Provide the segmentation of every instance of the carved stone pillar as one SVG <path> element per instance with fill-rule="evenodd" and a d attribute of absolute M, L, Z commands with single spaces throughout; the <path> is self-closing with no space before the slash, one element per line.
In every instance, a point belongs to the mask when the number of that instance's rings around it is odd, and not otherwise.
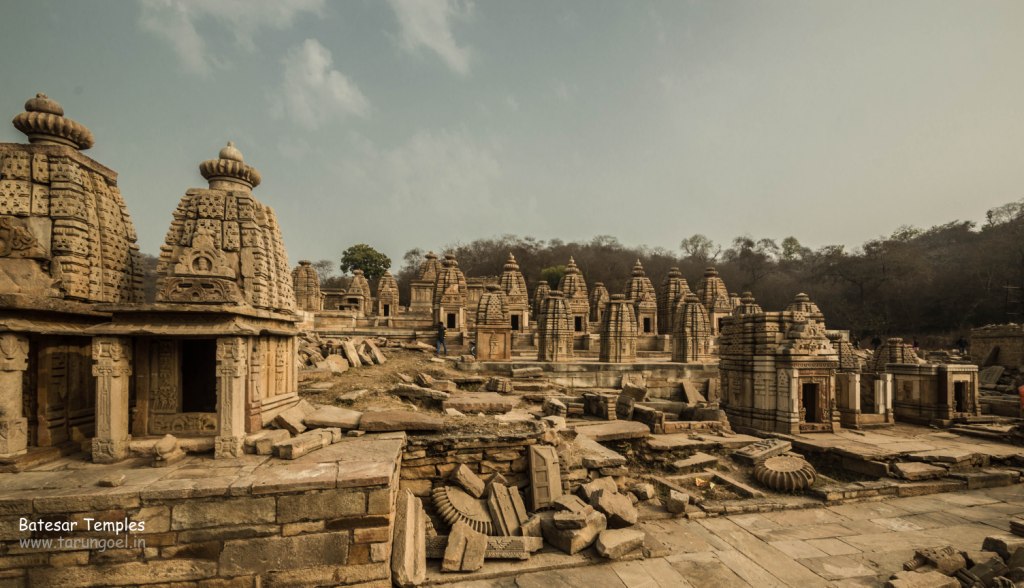
<path fill-rule="evenodd" d="M 129 456 L 129 395 L 130 377 L 132 373 L 132 351 L 130 339 L 115 337 L 95 337 L 92 346 L 93 368 L 92 372 L 96 380 L 96 429 L 92 447 L 92 458 L 95 463 L 111 463 L 123 460 Z"/>
<path fill-rule="evenodd" d="M 215 458 L 233 458 L 243 456 L 243 442 L 246 434 L 245 430 L 246 412 L 245 402 L 247 354 L 247 347 L 242 337 L 222 337 L 217 339 L 217 390 L 218 400 L 217 407 L 219 432 L 215 440 Z"/>
<path fill-rule="evenodd" d="M 27 452 L 27 418 L 24 418 L 22 406 L 23 382 L 23 375 L 28 366 L 28 355 L 29 345 L 28 338 L 23 335 L 12 333 L 2 333 L 0 337 L 0 457 L 11 457 Z"/>

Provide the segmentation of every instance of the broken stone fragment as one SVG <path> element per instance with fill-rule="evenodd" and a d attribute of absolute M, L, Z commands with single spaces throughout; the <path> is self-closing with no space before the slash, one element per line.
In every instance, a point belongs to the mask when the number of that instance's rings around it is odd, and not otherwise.
<path fill-rule="evenodd" d="M 577 492 L 586 502 L 592 503 L 592 498 L 595 493 L 600 490 L 607 490 L 611 492 L 617 492 L 618 488 L 614 479 L 610 477 L 602 477 L 586 484 L 581 485 Z"/>
<path fill-rule="evenodd" d="M 566 511 L 578 513 L 583 513 L 588 511 L 591 507 L 576 495 L 562 495 L 552 503 L 552 505 L 556 511 Z"/>
<path fill-rule="evenodd" d="M 305 417 L 313 412 L 315 409 L 303 400 L 297 404 L 279 413 L 274 419 L 273 424 L 279 428 L 284 429 L 293 435 L 297 435 L 305 432 L 307 428 L 304 422 Z"/>
<path fill-rule="evenodd" d="M 103 477 L 99 479 L 97 483 L 102 487 L 119 487 L 123 485 L 126 479 L 125 474 L 120 474 Z"/>
<path fill-rule="evenodd" d="M 426 580 L 426 551 L 425 528 L 426 515 L 421 502 L 407 490 L 399 491 L 396 507 L 391 566 L 394 582 L 401 587 L 417 586 Z"/>
<path fill-rule="evenodd" d="M 954 578 L 933 570 L 925 572 L 909 571 L 902 571 L 895 574 L 884 584 L 885 588 L 960 588 L 960 582 Z"/>
<path fill-rule="evenodd" d="M 464 490 L 475 498 L 479 498 L 483 496 L 485 489 L 485 484 L 466 464 L 460 464 L 449 474 L 449 480 L 461 486 Z"/>
<path fill-rule="evenodd" d="M 439 416 L 411 411 L 393 410 L 370 412 L 364 413 L 360 421 L 360 429 L 369 432 L 412 431 L 428 431 L 441 430 L 443 426 L 443 419 Z"/>
<path fill-rule="evenodd" d="M 553 514 L 553 523 L 557 529 L 580 529 L 586 526 L 588 513 L 582 512 L 559 511 Z"/>
<path fill-rule="evenodd" d="M 638 482 L 630 488 L 630 492 L 640 500 L 642 501 L 654 499 L 656 495 L 656 491 L 653 485 L 654 484 Z"/>
<path fill-rule="evenodd" d="M 271 455 L 273 452 L 273 446 L 291 438 L 290 433 L 284 429 L 265 429 L 246 437 L 244 444 L 246 449 L 251 447 L 252 453 L 259 455 Z"/>
<path fill-rule="evenodd" d="M 636 508 L 627 496 L 611 490 L 602 489 L 592 494 L 591 505 L 599 511 L 606 515 L 609 528 L 619 528 L 634 525 L 638 519 L 638 512 Z"/>
<path fill-rule="evenodd" d="M 487 536 L 474 530 L 464 522 L 460 521 L 453 525 L 444 554 L 441 569 L 446 572 L 465 572 L 479 570 L 483 565 L 487 547 Z"/>
<path fill-rule="evenodd" d="M 580 529 L 558 529 L 554 524 L 553 517 L 555 513 L 547 512 L 542 514 L 541 524 L 544 540 L 558 549 L 571 555 L 579 552 L 592 544 L 596 539 L 600 532 L 607 528 L 607 521 L 605 515 L 593 509 L 587 517 L 586 525 Z"/>
<path fill-rule="evenodd" d="M 541 518 L 539 515 L 533 515 L 521 526 L 520 531 L 522 536 L 527 537 L 542 537 Z"/>
<path fill-rule="evenodd" d="M 363 413 L 335 406 L 321 406 L 312 412 L 304 418 L 304 424 L 309 427 L 319 427 L 323 428 L 334 427 L 344 430 L 357 429 Z"/>
<path fill-rule="evenodd" d="M 603 530 L 599 535 L 596 542 L 596 550 L 601 556 L 612 559 L 617 559 L 643 546 L 645 537 L 644 533 L 640 531 L 629 529 Z"/>
<path fill-rule="evenodd" d="M 687 512 L 690 499 L 689 495 L 669 488 L 667 495 L 664 497 L 663 502 L 665 507 L 670 513 L 677 514 L 681 514 Z"/>

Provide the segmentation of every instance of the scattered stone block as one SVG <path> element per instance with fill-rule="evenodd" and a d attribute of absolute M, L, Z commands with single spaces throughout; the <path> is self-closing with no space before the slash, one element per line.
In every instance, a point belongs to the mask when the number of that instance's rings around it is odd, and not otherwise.
<path fill-rule="evenodd" d="M 558 456 L 554 447 L 543 445 L 530 445 L 529 450 L 529 464 L 531 503 L 534 510 L 540 509 L 550 504 L 562 494 L 562 488 Z"/>
<path fill-rule="evenodd" d="M 1002 576 L 1010 570 L 1001 559 L 993 559 L 979 564 L 970 568 L 969 572 L 980 581 L 985 586 L 992 586 L 993 579 L 997 577 Z"/>
<path fill-rule="evenodd" d="M 982 369 L 978 374 L 980 385 L 992 387 L 997 385 L 1005 370 L 1004 366 L 994 365 Z"/>
<path fill-rule="evenodd" d="M 564 403 L 557 399 L 548 397 L 543 400 L 542 409 L 545 415 L 550 416 L 556 416 L 563 417 L 567 416 L 568 410 Z"/>
<path fill-rule="evenodd" d="M 1024 537 L 1009 535 L 999 535 L 997 536 L 990 536 L 985 538 L 981 550 L 997 552 L 1002 559 L 1007 559 L 1018 549 L 1024 546 Z"/>
<path fill-rule="evenodd" d="M 422 387 L 430 388 L 434 382 L 434 378 L 428 374 L 423 372 L 421 372 L 416 374 L 415 381 L 416 384 Z"/>
<path fill-rule="evenodd" d="M 458 410 L 451 408 L 445 408 L 444 411 L 447 416 L 451 416 L 462 417 L 466 415 Z"/>
<path fill-rule="evenodd" d="M 98 480 L 97 484 L 102 487 L 119 487 L 123 485 L 126 479 L 126 474 L 113 474 L 115 475 L 106 476 Z"/>
<path fill-rule="evenodd" d="M 359 389 L 343 393 L 337 396 L 337 399 L 346 402 L 354 402 L 360 399 L 369 394 L 369 389 Z"/>
<path fill-rule="evenodd" d="M 356 368 L 360 367 L 364 364 L 357 351 L 355 344 L 350 340 L 346 340 L 341 342 L 341 351 L 352 367 Z"/>
<path fill-rule="evenodd" d="M 478 570 L 483 566 L 487 545 L 487 536 L 474 530 L 464 522 L 459 521 L 453 525 L 445 550 L 441 568 L 444 572 L 465 572 Z"/>
<path fill-rule="evenodd" d="M 491 377 L 493 378 L 488 379 L 485 385 L 487 391 L 505 394 L 509 394 L 514 391 L 514 387 L 511 381 L 507 378 Z"/>
<path fill-rule="evenodd" d="M 643 423 L 634 421 L 623 421 L 615 420 L 592 425 L 576 425 L 575 429 L 581 435 L 585 435 L 599 442 L 642 438 L 650 436 L 650 430 L 648 426 Z"/>
<path fill-rule="evenodd" d="M 649 483 L 645 483 L 637 482 L 630 488 L 630 492 L 639 500 L 643 501 L 650 500 L 656 497 L 656 491 L 654 485 Z"/>
<path fill-rule="evenodd" d="M 522 525 L 527 521 L 528 515 L 521 496 L 517 488 L 498 483 L 493 483 L 487 501 L 488 506 L 494 526 L 495 534 L 501 536 L 510 536 L 519 535 Z"/>
<path fill-rule="evenodd" d="M 617 529 L 613 530 L 609 529 L 601 532 L 598 537 L 596 543 L 596 550 L 602 556 L 611 559 L 617 559 L 643 546 L 645 537 L 644 533 L 640 531 L 629 529 Z"/>
<path fill-rule="evenodd" d="M 531 554 L 543 548 L 543 539 L 539 536 L 507 537 L 487 537 L 485 559 L 513 559 L 524 560 L 529 559 Z M 431 559 L 442 559 L 448 542 L 448 536 L 444 535 L 426 537 L 426 558 Z"/>
<path fill-rule="evenodd" d="M 1010 531 L 1015 535 L 1020 536 L 1024 536 L 1024 517 L 1017 516 L 1010 519 Z"/>
<path fill-rule="evenodd" d="M 304 422 L 305 417 L 316 410 L 307 401 L 301 400 L 295 405 L 283 411 L 276 416 L 273 422 L 278 428 L 284 429 L 293 435 L 297 435 L 306 431 L 307 428 Z"/>
<path fill-rule="evenodd" d="M 273 452 L 276 457 L 283 459 L 296 459 L 331 444 L 334 440 L 333 433 L 326 429 L 319 429 L 306 432 L 286 440 L 277 443 L 273 445 Z"/>
<path fill-rule="evenodd" d="M 884 584 L 884 588 L 960 588 L 960 583 L 956 579 L 933 570 L 928 572 L 906 571 L 902 571 L 895 574 Z"/>
<path fill-rule="evenodd" d="M 537 515 L 533 515 L 521 526 L 520 530 L 523 537 L 533 537 L 540 538 L 542 537 L 541 522 L 541 517 Z"/>
<path fill-rule="evenodd" d="M 559 529 L 581 529 L 585 527 L 587 523 L 588 512 L 559 511 L 554 513 L 552 518 L 554 526 Z"/>
<path fill-rule="evenodd" d="M 638 519 L 638 511 L 628 497 L 615 491 L 609 491 L 604 488 L 594 493 L 591 499 L 591 505 L 599 511 L 606 515 L 608 526 L 612 528 L 619 528 L 634 525 Z"/>
<path fill-rule="evenodd" d="M 339 374 L 347 372 L 350 366 L 348 360 L 342 356 L 337 354 L 331 354 L 326 357 L 322 363 L 334 374 Z"/>
<path fill-rule="evenodd" d="M 246 437 L 243 447 L 247 449 L 251 448 L 251 452 L 260 455 L 271 455 L 275 444 L 285 441 L 291 438 L 290 433 L 284 429 L 265 429 Z"/>
<path fill-rule="evenodd" d="M 441 391 L 412 384 L 406 384 L 398 384 L 390 390 L 391 394 L 408 400 L 419 401 L 432 401 L 441 402 L 448 399 L 450 395 L 446 392 Z"/>
<path fill-rule="evenodd" d="M 931 465 L 921 462 L 898 462 L 891 465 L 890 471 L 898 477 L 904 479 L 912 481 L 918 481 L 943 477 L 948 472 L 945 468 Z"/>
<path fill-rule="evenodd" d="M 543 369 L 539 367 L 526 367 L 522 368 L 512 368 L 512 378 L 526 378 L 541 377 L 543 374 Z"/>
<path fill-rule="evenodd" d="M 393 410 L 370 412 L 363 413 L 360 423 L 360 428 L 367 432 L 412 431 L 437 431 L 443 429 L 443 420 L 439 416 L 411 411 Z"/>
<path fill-rule="evenodd" d="M 170 434 L 167 434 L 154 445 L 154 454 L 153 467 L 165 467 L 171 465 L 180 461 L 186 457 L 186 452 L 182 450 L 176 437 Z"/>
<path fill-rule="evenodd" d="M 451 408 L 466 413 L 502 414 L 507 413 L 514 409 L 519 402 L 519 398 L 512 396 L 505 396 L 491 392 L 460 392 L 449 397 L 443 403 L 444 408 Z"/>
<path fill-rule="evenodd" d="M 766 439 L 748 445 L 738 450 L 734 451 L 732 455 L 737 461 L 749 465 L 753 465 L 768 458 L 783 454 L 792 450 L 792 442 L 775 439 Z"/>
<path fill-rule="evenodd" d="M 554 526 L 553 513 L 545 513 L 541 520 L 543 539 L 560 550 L 571 555 L 579 552 L 592 544 L 597 538 L 599 534 L 607 528 L 607 521 L 605 515 L 593 509 L 587 517 L 587 525 L 580 529 L 560 529 Z"/>
<path fill-rule="evenodd" d="M 582 485 L 578 488 L 577 493 L 582 499 L 588 503 L 593 504 L 594 495 L 599 491 L 604 490 L 610 492 L 617 492 L 618 488 L 614 479 L 610 477 L 603 477 Z"/>
<path fill-rule="evenodd" d="M 436 511 L 447 524 L 452 525 L 458 522 L 463 522 L 471 526 L 475 530 L 485 535 L 494 535 L 494 525 L 492 521 L 490 512 L 484 500 L 474 498 L 458 487 L 452 486 L 442 486 L 431 489 L 431 495 Z"/>
<path fill-rule="evenodd" d="M 445 392 L 452 394 L 458 391 L 458 387 L 456 383 L 450 380 L 444 380 L 436 379 L 429 388 L 436 390 Z"/>
<path fill-rule="evenodd" d="M 596 441 L 586 436 L 578 436 L 574 441 L 584 467 L 591 469 L 618 467 L 626 465 L 626 458 L 614 451 L 603 446 Z"/>
<path fill-rule="evenodd" d="M 672 489 L 668 489 L 667 493 L 663 500 L 666 510 L 673 514 L 681 514 L 687 512 L 689 508 L 690 496 L 682 492 Z"/>
<path fill-rule="evenodd" d="M 448 479 L 462 487 L 468 493 L 475 498 L 479 498 L 484 495 L 485 485 L 482 479 L 478 476 L 465 464 L 459 464 L 450 474 Z"/>
<path fill-rule="evenodd" d="M 361 412 L 351 410 L 335 406 L 321 406 L 305 417 L 304 423 L 307 427 L 320 428 L 338 428 L 344 430 L 357 429 L 362 416 Z"/>
<path fill-rule="evenodd" d="M 565 511 L 577 513 L 584 513 L 589 512 L 590 506 L 579 497 L 575 495 L 564 494 L 551 503 L 555 511 Z"/>
<path fill-rule="evenodd" d="M 681 385 L 684 401 L 692 405 L 708 402 L 706 398 L 700 391 L 695 383 L 690 380 L 682 380 Z"/>
<path fill-rule="evenodd" d="M 938 571 L 946 575 L 952 575 L 968 566 L 965 556 L 951 546 L 947 545 L 942 547 L 925 548 L 917 550 L 913 559 L 903 565 L 905 570 L 914 570 L 926 565 L 933 567 Z"/>
<path fill-rule="evenodd" d="M 718 461 L 718 457 L 701 452 L 697 452 L 689 458 L 678 460 L 672 463 L 672 468 L 678 472 L 683 473 L 697 472 L 716 465 Z"/>
<path fill-rule="evenodd" d="M 364 343 L 371 358 L 378 365 L 384 364 L 387 360 L 386 356 L 381 351 L 377 345 L 373 341 L 367 340 Z"/>
<path fill-rule="evenodd" d="M 426 546 L 425 541 L 426 515 L 421 502 L 406 489 L 399 492 L 396 506 L 391 565 L 393 580 L 396 584 L 404 588 L 422 584 L 426 578 Z"/>

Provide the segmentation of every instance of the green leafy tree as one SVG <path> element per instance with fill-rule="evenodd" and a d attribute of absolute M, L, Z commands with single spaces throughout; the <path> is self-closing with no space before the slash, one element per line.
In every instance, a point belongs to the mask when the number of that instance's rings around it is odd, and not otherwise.
<path fill-rule="evenodd" d="M 391 267 L 391 259 L 367 244 L 357 244 L 350 247 L 343 252 L 341 259 L 340 268 L 342 272 L 351 273 L 357 269 L 361 269 L 367 279 L 372 280 L 379 278 Z"/>
<path fill-rule="evenodd" d="M 552 289 L 556 289 L 562 277 L 565 275 L 566 269 L 566 265 L 559 265 L 555 266 L 550 266 L 542 269 L 540 273 L 541 279 L 547 282 Z"/>

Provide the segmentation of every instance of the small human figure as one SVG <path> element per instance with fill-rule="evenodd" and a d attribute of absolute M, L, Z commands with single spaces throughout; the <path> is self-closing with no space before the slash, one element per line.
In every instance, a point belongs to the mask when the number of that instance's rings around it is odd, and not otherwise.
<path fill-rule="evenodd" d="M 476 342 L 471 340 L 469 344 L 469 354 L 475 356 L 476 356 Z"/>
<path fill-rule="evenodd" d="M 960 355 L 966 355 L 966 352 L 968 344 L 967 340 L 961 335 L 956 342 L 956 347 Z"/>
<path fill-rule="evenodd" d="M 442 348 L 444 349 L 444 355 L 447 356 L 447 350 L 445 338 L 446 336 L 446 329 L 443 322 L 439 321 L 437 324 L 436 343 L 436 355 L 440 356 Z"/>
<path fill-rule="evenodd" d="M 876 350 L 880 347 L 882 342 L 880 337 L 876 334 L 871 340 L 871 344 L 874 350 Z"/>

